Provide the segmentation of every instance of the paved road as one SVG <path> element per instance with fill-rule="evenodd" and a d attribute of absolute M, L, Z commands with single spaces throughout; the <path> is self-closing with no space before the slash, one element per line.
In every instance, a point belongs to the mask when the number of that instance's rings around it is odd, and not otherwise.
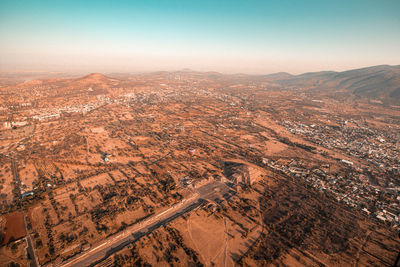
<path fill-rule="evenodd" d="M 92 266 L 100 262 L 129 244 L 136 241 L 141 237 L 151 232 L 161 226 L 179 217 L 183 214 L 194 209 L 203 203 L 203 199 L 214 199 L 219 194 L 223 194 L 228 193 L 229 189 L 224 183 L 215 181 L 198 188 L 196 194 L 189 198 L 184 200 L 178 204 L 137 224 L 131 226 L 121 232 L 106 239 L 100 244 L 86 251 L 59 265 L 64 267 L 75 266 Z"/>
<path fill-rule="evenodd" d="M 21 197 L 21 192 L 20 185 L 21 187 L 21 182 L 19 178 L 18 168 L 17 167 L 16 161 L 13 157 L 11 160 L 12 174 L 13 172 L 13 174 L 16 185 L 16 186 L 18 189 L 18 194 L 19 200 Z"/>
<path fill-rule="evenodd" d="M 31 238 L 29 234 L 28 234 L 26 238 L 27 243 L 26 254 L 27 252 L 28 262 L 29 267 L 36 267 L 40 265 L 37 262 L 37 258 L 35 254 Z"/>
<path fill-rule="evenodd" d="M 25 238 L 27 243 L 26 252 L 28 262 L 28 266 L 31 267 L 35 267 L 39 266 L 37 257 L 35 253 L 31 237 L 28 230 L 27 225 L 27 217 L 28 216 L 24 215 L 24 224 L 26 232 L 26 238 Z"/>

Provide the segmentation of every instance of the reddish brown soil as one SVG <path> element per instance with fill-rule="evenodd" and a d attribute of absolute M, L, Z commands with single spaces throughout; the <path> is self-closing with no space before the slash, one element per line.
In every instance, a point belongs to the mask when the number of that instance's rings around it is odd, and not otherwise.
<path fill-rule="evenodd" d="M 6 220 L 6 231 L 5 235 L 4 244 L 8 244 L 10 242 L 14 240 L 17 240 L 25 236 L 26 234 L 23 217 L 23 214 L 20 212 L 14 212 L 12 213 L 7 215 Z"/>

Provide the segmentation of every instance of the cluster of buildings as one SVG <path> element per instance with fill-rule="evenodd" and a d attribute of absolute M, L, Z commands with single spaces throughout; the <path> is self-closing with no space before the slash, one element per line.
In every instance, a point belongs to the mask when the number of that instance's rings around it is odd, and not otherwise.
<path fill-rule="evenodd" d="M 24 120 L 22 121 L 8 121 L 4 122 L 4 127 L 5 129 L 9 129 L 15 126 L 15 127 L 19 127 L 24 126 L 28 124 L 28 121 Z M 26 119 L 25 117 L 24 119 Z"/>
<path fill-rule="evenodd" d="M 399 196 L 400 187 L 386 188 L 380 186 L 372 183 L 364 170 L 349 164 L 341 162 L 345 168 L 347 172 L 334 173 L 330 171 L 330 166 L 327 164 L 322 165 L 318 168 L 309 168 L 302 162 L 294 159 L 289 162 L 281 162 L 267 159 L 263 159 L 263 163 L 275 170 L 283 173 L 295 179 L 301 179 L 311 186 L 322 192 L 328 192 L 334 196 L 337 200 L 345 203 L 350 206 L 360 209 L 368 215 L 387 223 L 396 228 L 400 227 L 400 194 Z"/>
<path fill-rule="evenodd" d="M 32 116 L 32 119 L 37 120 L 55 119 L 60 118 L 63 113 L 86 113 L 91 111 L 100 106 L 100 103 L 88 103 L 90 104 L 86 104 L 71 106 L 67 106 L 55 108 L 48 109 L 48 108 L 36 111 L 37 115 Z"/>
<path fill-rule="evenodd" d="M 400 133 L 399 129 L 390 128 L 378 129 L 365 126 L 360 126 L 356 121 L 352 122 L 354 126 L 347 126 L 348 121 L 341 122 L 339 126 L 325 125 L 318 125 L 314 124 L 308 125 L 298 122 L 284 121 L 282 124 L 292 133 L 301 135 L 311 142 L 329 149 L 337 149 L 343 151 L 347 154 L 370 163 L 378 169 L 380 173 L 385 173 L 392 177 L 400 175 Z M 393 181 L 389 181 L 393 183 L 388 186 L 394 186 Z M 390 177 L 385 177 L 390 179 Z"/>

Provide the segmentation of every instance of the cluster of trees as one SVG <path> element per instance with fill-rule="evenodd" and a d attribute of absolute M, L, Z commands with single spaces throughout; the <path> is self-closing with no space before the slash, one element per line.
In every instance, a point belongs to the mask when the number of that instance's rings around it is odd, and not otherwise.
<path fill-rule="evenodd" d="M 264 196 L 260 198 L 260 206 L 263 212 L 263 221 L 265 226 L 268 230 L 268 235 L 264 236 L 255 248 L 250 252 L 250 256 L 257 260 L 267 262 L 271 262 L 288 252 L 292 248 L 298 248 L 301 252 L 311 247 L 320 249 L 323 252 L 328 254 L 344 252 L 349 249 L 349 240 L 354 238 L 361 233 L 355 216 L 351 216 L 337 204 L 327 199 L 327 197 L 311 188 L 307 188 L 299 184 L 288 183 L 285 181 L 279 181 L 277 185 L 273 187 L 265 188 Z"/>
<path fill-rule="evenodd" d="M 307 151 L 310 152 L 314 151 L 316 148 L 312 146 L 310 146 L 303 144 L 295 142 L 290 141 L 290 139 L 286 137 L 281 137 L 280 136 L 279 141 L 289 146 L 296 147 L 298 147 Z"/>
<path fill-rule="evenodd" d="M 59 235 L 59 239 L 63 242 L 66 242 L 68 244 L 72 243 L 73 241 L 77 239 L 77 235 L 72 233 L 62 233 Z"/>
<path fill-rule="evenodd" d="M 52 232 L 52 229 L 51 218 L 47 210 L 45 212 L 45 210 L 43 211 L 47 214 L 46 215 L 44 223 L 46 230 L 48 239 L 47 246 L 50 255 L 52 258 L 55 254 L 54 239 Z M 49 257 L 46 253 L 46 257 L 48 258 Z"/>
<path fill-rule="evenodd" d="M 69 196 L 72 204 L 73 204 L 76 215 L 79 215 L 79 210 L 78 206 L 76 202 L 76 195 L 71 193 Z"/>
<path fill-rule="evenodd" d="M 97 205 L 99 206 L 94 207 L 90 212 L 92 221 L 98 223 L 96 222 L 100 222 L 103 218 L 108 217 L 110 217 L 118 212 L 118 208 L 114 205 L 113 205 L 109 207 L 104 207 Z"/>
<path fill-rule="evenodd" d="M 177 245 L 177 246 L 182 247 L 186 255 L 189 256 L 189 257 L 196 266 L 203 266 L 203 265 L 199 260 L 198 253 L 191 248 L 186 245 L 183 241 L 183 238 L 179 231 L 177 229 L 170 227 L 166 226 L 168 227 L 165 227 L 166 230 Z M 174 248 L 170 246 L 170 250 Z"/>
<path fill-rule="evenodd" d="M 96 224 L 96 229 L 100 235 L 103 231 L 104 232 L 107 233 L 109 229 L 107 225 L 99 223 Z"/>
<path fill-rule="evenodd" d="M 53 191 L 50 191 L 48 194 L 50 202 L 56 214 L 58 220 L 61 222 L 63 221 L 63 218 L 61 218 L 60 209 L 59 211 L 58 204 L 54 198 L 53 193 Z"/>

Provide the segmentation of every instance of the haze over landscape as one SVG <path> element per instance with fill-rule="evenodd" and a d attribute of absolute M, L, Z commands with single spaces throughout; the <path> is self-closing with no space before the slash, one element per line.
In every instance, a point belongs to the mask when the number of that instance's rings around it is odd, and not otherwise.
<path fill-rule="evenodd" d="M 53 267 L 170 266 L 400 266 L 400 51 L 400 2 L 387 0 L 305 1 L 191 1 L 162 0 L 136 1 L 50 1 L 4 1 L 0 2 L 0 267 L 43 266 Z"/>
<path fill-rule="evenodd" d="M 341 71 L 361 67 L 384 64 L 395 65 L 400 62 L 398 47 L 400 35 L 399 1 L 393 0 L 376 1 L 372 0 L 332 1 L 307 0 L 303 1 L 176 1 L 157 0 L 145 1 L 11 1 L 3 0 L 0 4 L 0 70 L 92 72 L 133 72 L 190 69 L 205 71 L 217 71 L 227 73 L 265 74 L 284 71 L 296 74 L 312 71 L 327 70 Z"/>

